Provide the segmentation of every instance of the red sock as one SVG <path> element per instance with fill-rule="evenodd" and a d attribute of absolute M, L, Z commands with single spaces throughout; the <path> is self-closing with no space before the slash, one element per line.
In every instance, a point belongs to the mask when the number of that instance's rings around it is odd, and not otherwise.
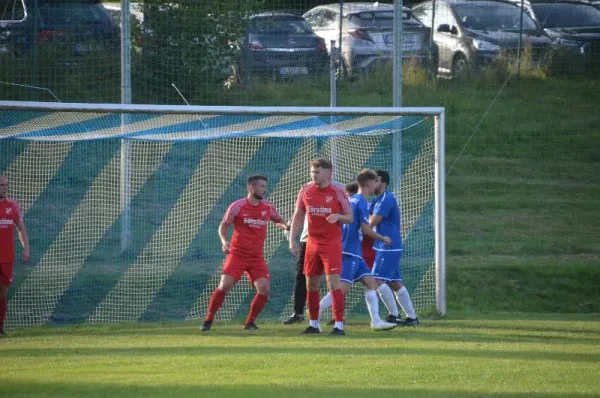
<path fill-rule="evenodd" d="M 254 322 L 264 307 L 268 300 L 268 295 L 264 295 L 257 293 L 256 294 L 251 304 L 250 311 L 246 320 L 245 324 L 249 324 Z"/>
<path fill-rule="evenodd" d="M 7 306 L 7 299 L 5 298 L 0 298 L 0 329 L 2 329 L 4 324 L 5 316 L 6 318 Z"/>
<path fill-rule="evenodd" d="M 215 315 L 223 303 L 226 295 L 227 294 L 219 289 L 217 289 L 212 293 L 210 301 L 207 314 L 205 320 L 208 321 L 213 321 Z"/>
<path fill-rule="evenodd" d="M 320 295 L 320 291 L 308 291 L 307 294 L 307 308 L 308 306 L 310 320 L 314 320 L 315 321 L 319 319 L 319 311 Z"/>
<path fill-rule="evenodd" d="M 338 289 L 332 292 L 333 304 L 333 315 L 335 322 L 344 322 L 344 314 L 345 306 L 344 297 L 343 293 L 341 289 Z"/>

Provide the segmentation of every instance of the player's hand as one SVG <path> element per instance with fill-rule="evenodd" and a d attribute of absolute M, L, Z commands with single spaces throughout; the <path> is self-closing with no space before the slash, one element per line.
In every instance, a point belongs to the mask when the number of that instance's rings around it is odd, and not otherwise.
<path fill-rule="evenodd" d="M 222 251 L 227 254 L 229 253 L 230 243 L 229 241 L 224 241 L 226 242 L 222 242 Z"/>
<path fill-rule="evenodd" d="M 30 259 L 30 250 L 28 249 L 24 249 L 21 255 L 21 262 L 23 263 L 27 263 Z"/>
<path fill-rule="evenodd" d="M 341 216 L 341 214 L 332 214 L 327 217 L 327 221 L 332 224 L 334 224 L 338 222 Z"/>
<path fill-rule="evenodd" d="M 299 251 L 298 245 L 297 244 L 295 240 L 296 239 L 291 239 L 289 243 L 289 248 L 291 252 L 295 255 L 298 255 Z"/>
<path fill-rule="evenodd" d="M 392 242 L 391 238 L 387 236 L 383 236 L 383 240 L 381 241 L 383 241 L 385 245 L 390 245 Z"/>

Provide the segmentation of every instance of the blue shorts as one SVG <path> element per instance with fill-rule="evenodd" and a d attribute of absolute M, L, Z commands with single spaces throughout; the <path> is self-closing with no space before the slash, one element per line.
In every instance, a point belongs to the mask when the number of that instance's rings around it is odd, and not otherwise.
<path fill-rule="evenodd" d="M 352 284 L 358 281 L 366 276 L 371 276 L 371 272 L 367 266 L 365 261 L 361 258 L 349 255 L 343 255 L 342 270 L 341 276 L 341 280 Z"/>
<path fill-rule="evenodd" d="M 376 255 L 372 272 L 374 278 L 388 282 L 402 282 L 400 260 L 402 256 L 402 251 L 376 251 Z"/>

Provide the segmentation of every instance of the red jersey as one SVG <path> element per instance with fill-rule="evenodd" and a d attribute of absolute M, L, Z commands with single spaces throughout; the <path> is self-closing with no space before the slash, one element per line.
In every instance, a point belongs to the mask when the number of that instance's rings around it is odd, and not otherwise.
<path fill-rule="evenodd" d="M 266 237 L 268 220 L 270 220 L 276 223 L 281 222 L 282 218 L 272 204 L 266 200 L 262 200 L 254 207 L 246 197 L 231 204 L 223 218 L 223 223 L 229 225 L 234 224 L 234 231 L 230 246 L 230 252 L 247 256 L 263 256 L 264 241 Z"/>
<path fill-rule="evenodd" d="M 350 205 L 343 188 L 334 184 L 330 184 L 324 188 L 319 188 L 316 184 L 311 182 L 305 185 L 300 189 L 296 203 L 296 207 L 305 211 L 307 216 L 308 224 L 308 240 L 322 245 L 335 244 L 341 245 L 342 235 L 342 228 L 340 223 L 331 224 L 327 221 L 327 217 L 332 214 L 343 214 L 350 211 Z"/>
<path fill-rule="evenodd" d="M 14 229 L 18 221 L 22 221 L 22 215 L 21 210 L 17 202 L 11 199 L 5 199 L 0 201 L 0 264 L 5 263 L 13 263 L 15 259 L 14 234 Z"/>

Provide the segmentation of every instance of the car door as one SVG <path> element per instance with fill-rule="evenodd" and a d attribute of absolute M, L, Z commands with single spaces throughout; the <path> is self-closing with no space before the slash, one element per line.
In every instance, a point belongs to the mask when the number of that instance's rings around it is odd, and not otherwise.
<path fill-rule="evenodd" d="M 449 73 L 451 72 L 454 55 L 456 48 L 459 46 L 461 34 L 458 24 L 451 9 L 444 3 L 437 5 L 436 6 L 435 14 L 433 19 L 434 33 L 434 39 L 439 48 L 439 67 L 440 71 Z"/>

